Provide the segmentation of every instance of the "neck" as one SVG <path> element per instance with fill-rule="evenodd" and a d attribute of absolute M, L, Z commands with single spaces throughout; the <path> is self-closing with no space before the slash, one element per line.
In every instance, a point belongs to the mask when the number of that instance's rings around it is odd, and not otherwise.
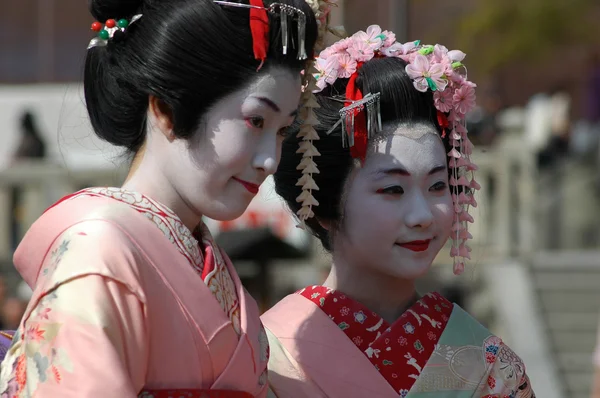
<path fill-rule="evenodd" d="M 170 182 L 161 169 L 159 159 L 153 156 L 152 152 L 143 147 L 133 160 L 131 168 L 122 188 L 129 191 L 137 192 L 149 197 L 167 207 L 175 213 L 189 230 L 193 232 L 194 230 L 201 221 L 202 216 L 193 211 L 193 210 L 179 194 L 175 188 Z"/>
<path fill-rule="evenodd" d="M 342 292 L 365 306 L 376 313 L 389 323 L 393 323 L 417 300 L 417 294 L 413 280 L 390 277 L 370 268 L 346 263 L 338 259 L 332 265 L 330 273 L 323 285 L 329 288 Z"/>

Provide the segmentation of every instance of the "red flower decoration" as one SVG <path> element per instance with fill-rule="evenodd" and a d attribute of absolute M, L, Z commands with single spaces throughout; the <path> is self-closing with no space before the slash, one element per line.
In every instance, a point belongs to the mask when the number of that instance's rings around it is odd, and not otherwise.
<path fill-rule="evenodd" d="M 437 117 L 438 123 L 442 129 L 442 133 L 441 137 L 445 139 L 446 133 L 446 129 L 448 129 L 449 125 L 449 123 L 448 119 L 445 114 L 438 110 L 437 113 Z"/>

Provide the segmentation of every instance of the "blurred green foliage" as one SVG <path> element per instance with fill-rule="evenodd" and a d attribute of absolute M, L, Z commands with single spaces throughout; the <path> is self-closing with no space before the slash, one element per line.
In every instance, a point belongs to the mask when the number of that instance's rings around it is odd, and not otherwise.
<path fill-rule="evenodd" d="M 553 51 L 558 51 L 562 46 L 571 45 L 593 46 L 600 44 L 600 24 L 598 20 L 600 13 L 600 1 L 594 0 L 478 0 L 472 11 L 467 13 L 458 26 L 458 38 L 459 48 L 464 49 L 471 59 L 475 58 L 479 68 L 489 72 L 515 60 L 536 61 L 551 59 Z M 561 57 L 557 52 L 556 57 Z"/>

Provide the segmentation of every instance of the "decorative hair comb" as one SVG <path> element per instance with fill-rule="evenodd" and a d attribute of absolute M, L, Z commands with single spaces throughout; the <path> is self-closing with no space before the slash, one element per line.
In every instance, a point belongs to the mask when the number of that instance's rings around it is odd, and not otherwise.
<path fill-rule="evenodd" d="M 470 259 L 471 248 L 465 243 L 472 237 L 468 230 L 468 223 L 473 223 L 473 218 L 469 213 L 469 208 L 478 206 L 473 193 L 480 188 L 472 173 L 478 168 L 470 159 L 473 148 L 466 127 L 466 115 L 475 105 L 475 84 L 467 79 L 466 68 L 462 62 L 466 55 L 460 50 L 449 51 L 444 45 L 423 45 L 418 41 L 403 43 L 396 42 L 394 32 L 384 31 L 377 25 L 370 25 L 366 32 L 360 31 L 348 38 L 340 40 L 321 52 L 315 64 L 318 68 L 316 75 L 315 92 L 319 92 L 339 78 L 349 78 L 344 99 L 332 99 L 345 102 L 345 106 L 340 112 L 341 119 L 329 130 L 328 135 L 342 122 L 342 145 L 349 146 L 353 158 L 365 159 L 368 140 L 381 126 L 378 94 L 367 94 L 364 98 L 355 83 L 359 71 L 363 64 L 376 57 L 395 57 L 403 59 L 407 64 L 405 71 L 412 81 L 415 89 L 421 92 L 432 91 L 434 105 L 437 110 L 437 118 L 444 139 L 448 134 L 452 148 L 448 153 L 451 176 L 449 181 L 454 207 L 454 220 L 451 237 L 453 241 L 450 254 L 454 259 L 454 272 L 459 275 L 464 270 L 466 259 Z M 319 188 L 312 178 L 307 179 L 317 167 L 306 152 L 298 169 L 304 173 L 297 185 L 303 186 L 303 194 L 297 200 L 304 204 L 297 214 L 302 222 L 314 215 L 312 208 L 318 204 L 309 193 Z M 316 148 L 309 153 L 318 153 Z"/>
<path fill-rule="evenodd" d="M 361 99 L 357 100 L 344 100 L 345 103 L 352 102 L 339 110 L 340 120 L 334 127 L 327 132 L 329 136 L 341 122 L 342 125 L 342 143 L 343 147 L 353 147 L 355 143 L 354 138 L 356 116 L 364 112 L 366 119 L 367 138 L 370 138 L 382 130 L 380 107 L 380 93 L 369 93 Z"/>
<path fill-rule="evenodd" d="M 275 15 L 279 15 L 281 22 L 281 29 L 283 48 L 283 54 L 287 54 L 289 42 L 288 31 L 288 18 L 296 18 L 298 23 L 298 51 L 297 58 L 302 61 L 308 57 L 305 48 L 306 15 L 303 11 L 295 7 L 281 3 L 273 3 L 265 7 L 262 0 L 251 0 L 249 4 L 239 3 L 217 0 L 213 0 L 214 3 L 225 6 L 244 8 L 248 8 L 252 10 L 259 10 L 270 13 Z M 251 12 L 251 27 L 253 31 L 253 39 L 256 45 L 255 28 L 253 22 L 253 18 L 264 20 L 266 15 L 257 15 L 253 17 Z M 268 32 L 268 17 L 266 20 L 267 25 L 265 34 Z M 264 57 L 266 57 L 266 48 L 268 48 L 268 42 L 267 40 L 265 50 Z M 255 50 L 255 55 L 260 59 L 264 60 L 262 56 L 257 55 Z"/>
<path fill-rule="evenodd" d="M 91 30 L 92 30 L 98 33 L 97 37 L 93 38 L 90 42 L 87 48 L 88 49 L 99 46 L 107 46 L 108 40 L 113 38 L 116 32 L 120 32 L 125 33 L 126 29 L 142 17 L 142 13 L 132 16 L 131 20 L 123 19 L 116 21 L 113 19 L 108 19 L 103 26 L 102 23 L 95 21 L 91 26 Z"/>

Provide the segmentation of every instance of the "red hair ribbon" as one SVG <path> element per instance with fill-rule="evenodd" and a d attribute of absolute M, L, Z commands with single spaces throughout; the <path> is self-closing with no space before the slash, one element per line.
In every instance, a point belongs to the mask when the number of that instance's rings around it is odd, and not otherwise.
<path fill-rule="evenodd" d="M 355 119 L 354 124 L 354 144 L 350 149 L 352 158 L 357 158 L 364 162 L 366 155 L 368 140 L 365 112 L 354 109 L 354 115 Z M 345 106 L 350 106 L 355 101 L 362 99 L 363 95 L 359 88 L 356 85 L 356 80 L 358 76 L 358 72 L 363 63 L 358 61 L 356 71 L 351 75 L 346 88 L 346 96 L 347 102 L 345 102 Z"/>
<path fill-rule="evenodd" d="M 439 125 L 442 129 L 442 133 L 441 137 L 445 139 L 446 134 L 446 130 L 449 126 L 449 122 L 447 117 L 445 114 L 438 110 L 437 113 L 437 120 Z"/>
<path fill-rule="evenodd" d="M 269 44 L 269 22 L 268 15 L 262 0 L 250 0 L 249 4 L 256 7 L 262 7 L 260 8 L 250 8 L 250 25 L 253 43 L 253 48 L 255 59 L 262 61 L 257 70 L 260 70 L 266 58 Z"/>

